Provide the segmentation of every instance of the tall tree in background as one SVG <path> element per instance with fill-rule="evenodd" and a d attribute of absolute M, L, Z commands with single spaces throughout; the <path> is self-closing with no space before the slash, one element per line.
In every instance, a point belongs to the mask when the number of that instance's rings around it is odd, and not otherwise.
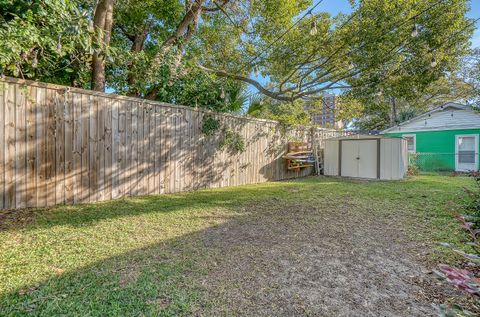
<path fill-rule="evenodd" d="M 307 16 L 301 20 L 291 20 L 275 25 L 275 19 L 266 20 L 265 30 L 258 31 L 255 27 L 260 22 L 254 21 L 252 34 L 242 33 L 242 43 L 252 51 L 246 50 L 236 67 L 220 67 L 203 62 L 204 69 L 209 70 L 218 75 L 244 81 L 258 88 L 260 92 L 274 99 L 286 101 L 321 98 L 322 92 L 334 89 L 359 90 L 371 93 L 377 92 L 385 79 L 392 78 L 398 88 L 405 83 L 404 93 L 414 94 L 445 74 L 458 68 L 459 58 L 467 53 L 469 48 L 468 41 L 473 31 L 474 25 L 466 16 L 470 2 L 466 0 L 445 1 L 431 0 L 400 0 L 396 1 L 380 0 L 366 0 L 357 2 L 352 1 L 353 13 L 349 15 L 340 15 L 334 18 L 325 13 L 299 14 Z M 249 76 L 249 72 L 255 68 L 275 84 L 269 89 Z M 265 4 L 259 7 L 253 6 L 252 10 L 268 9 Z M 436 60 L 436 68 L 429 67 L 434 56 Z M 415 38 L 411 36 L 414 26 L 418 34 Z M 316 32 L 310 32 L 314 23 Z M 284 36 L 278 41 L 279 34 Z"/>
<path fill-rule="evenodd" d="M 463 81 L 471 90 L 469 101 L 473 103 L 480 108 L 480 48 L 475 48 L 469 55 L 465 56 L 462 60 L 462 66 L 459 71 L 457 75 L 458 77 L 462 78 Z"/>
<path fill-rule="evenodd" d="M 480 49 L 476 48 L 469 54 L 462 57 L 458 69 L 447 73 L 421 89 L 409 83 L 391 81 L 397 76 L 391 76 L 382 82 L 377 91 L 368 90 L 364 91 L 359 89 L 346 91 L 339 99 L 337 114 L 339 119 L 353 122 L 356 127 L 362 130 L 381 130 L 409 119 L 421 113 L 446 103 L 450 102 L 469 103 L 479 105 L 480 95 Z"/>

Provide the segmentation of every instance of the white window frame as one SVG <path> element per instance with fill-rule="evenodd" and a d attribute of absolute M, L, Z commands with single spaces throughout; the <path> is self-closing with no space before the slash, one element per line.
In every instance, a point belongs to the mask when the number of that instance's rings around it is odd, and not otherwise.
<path fill-rule="evenodd" d="M 414 148 L 414 149 L 410 151 L 410 150 L 407 152 L 414 154 L 416 153 L 416 134 L 402 134 L 402 138 L 413 138 Z M 407 149 L 408 147 L 408 142 L 407 144 Z"/>
<path fill-rule="evenodd" d="M 458 164 L 459 150 L 459 146 L 458 141 L 460 137 L 475 137 L 475 171 L 479 171 L 479 152 L 478 154 L 479 148 L 479 134 L 462 134 L 458 135 L 455 135 L 455 171 L 459 171 Z"/>

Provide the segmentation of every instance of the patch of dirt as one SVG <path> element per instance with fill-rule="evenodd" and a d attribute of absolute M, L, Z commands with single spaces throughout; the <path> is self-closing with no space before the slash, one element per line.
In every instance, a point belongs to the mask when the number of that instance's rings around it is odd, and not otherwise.
<path fill-rule="evenodd" d="M 130 265 L 119 270 L 120 280 L 119 278 L 119 283 L 120 287 L 124 288 L 131 284 L 136 282 L 141 273 L 140 269 L 142 268 L 136 265 Z"/>
<path fill-rule="evenodd" d="M 244 215 L 223 225 L 205 230 L 201 242 L 213 257 L 203 264 L 209 267 L 210 274 L 201 282 L 211 303 L 202 313 L 207 315 L 278 316 L 434 316 L 430 293 L 441 293 L 441 288 L 419 259 L 421 251 L 417 245 L 408 239 L 396 213 L 389 214 L 379 210 L 384 207 L 366 202 L 353 202 L 346 199 L 339 201 L 326 201 L 320 206 L 301 203 L 287 203 L 277 199 L 249 206 L 243 210 Z"/>
<path fill-rule="evenodd" d="M 167 308 L 170 304 L 170 300 L 168 298 L 164 297 L 158 297 L 160 298 L 155 298 L 157 299 L 147 301 L 147 304 L 154 305 L 155 305 L 163 309 Z"/>
<path fill-rule="evenodd" d="M 30 224 L 35 220 L 37 213 L 34 209 L 21 209 L 17 210 L 12 210 L 0 211 L 0 232 L 9 230 L 20 229 Z"/>

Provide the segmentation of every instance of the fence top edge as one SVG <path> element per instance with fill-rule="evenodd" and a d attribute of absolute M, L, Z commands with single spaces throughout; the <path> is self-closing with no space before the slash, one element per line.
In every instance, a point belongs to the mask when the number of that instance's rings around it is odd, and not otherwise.
<path fill-rule="evenodd" d="M 58 90 L 67 90 L 74 93 L 80 93 L 86 95 L 99 96 L 111 99 L 131 101 L 153 106 L 166 107 L 180 109 L 184 109 L 192 111 L 216 115 L 249 121 L 255 121 L 265 123 L 271 123 L 276 125 L 280 124 L 280 122 L 273 120 L 242 116 L 229 113 L 225 113 L 217 112 L 205 109 L 200 109 L 182 105 L 178 105 L 157 101 L 148 100 L 139 98 L 110 93 L 94 91 L 80 88 L 48 83 L 31 80 L 9 77 L 0 78 L 0 82 L 14 83 L 21 85 L 26 85 Z M 310 126 L 297 126 L 296 129 L 305 130 L 313 128 L 318 131 L 335 132 L 342 132 L 338 130 L 318 127 Z"/>

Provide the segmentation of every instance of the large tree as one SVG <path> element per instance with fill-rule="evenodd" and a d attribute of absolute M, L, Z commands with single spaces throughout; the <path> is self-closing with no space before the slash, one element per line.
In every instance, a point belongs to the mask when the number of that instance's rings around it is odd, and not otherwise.
<path fill-rule="evenodd" d="M 299 99 L 317 98 L 324 91 L 342 88 L 347 89 L 360 89 L 375 93 L 386 79 L 405 84 L 404 90 L 415 94 L 416 90 L 422 89 L 448 72 L 455 70 L 458 66 L 459 57 L 467 53 L 474 24 L 465 15 L 469 8 L 467 0 L 446 1 L 430 0 L 417 1 L 411 0 L 366 0 L 356 2 L 352 1 L 353 14 L 332 17 L 322 12 L 310 15 L 299 21 L 294 19 L 274 26 L 276 36 L 272 36 L 270 32 L 253 32 L 251 36 L 242 35 L 242 43 L 248 47 L 253 47 L 251 54 L 247 49 L 235 67 L 218 67 L 218 65 L 203 65 L 218 75 L 242 80 L 255 86 L 263 93 L 275 99 L 289 101 Z M 269 78 L 275 84 L 272 89 L 268 89 L 250 77 L 249 73 L 253 67 L 257 67 L 264 76 Z M 314 21 L 318 32 L 309 36 L 309 31 Z M 414 26 L 419 34 L 415 37 L 410 36 Z M 433 58 L 436 58 L 436 67 L 429 67 Z M 279 41 L 277 35 L 284 35 Z"/>
<path fill-rule="evenodd" d="M 88 80 L 89 62 L 88 54 L 93 51 L 91 35 L 88 31 L 88 27 L 90 19 L 89 14 L 92 9 L 88 1 L 75 1 L 67 0 L 62 2 L 53 0 L 36 1 L 0 0 L 0 37 L 2 41 L 0 48 L 0 73 L 16 77 L 23 77 L 76 86 L 80 85 L 79 79 Z"/>
<path fill-rule="evenodd" d="M 103 90 L 106 85 L 120 92 L 144 98 L 186 102 L 194 106 L 199 101 L 184 96 L 202 95 L 202 104 L 231 100 L 230 93 L 236 94 L 244 84 L 255 86 L 263 94 L 280 102 L 319 99 L 325 91 L 341 88 L 358 95 L 382 93 L 396 99 L 414 96 L 435 81 L 458 68 L 460 57 L 466 53 L 473 26 L 465 14 L 468 10 L 468 0 L 375 0 L 351 1 L 353 14 L 332 16 L 322 11 L 320 1 L 304 0 L 266 0 L 262 1 L 216 0 L 100 0 L 96 2 L 84 0 L 65 0 L 66 7 L 53 0 L 35 1 L 36 6 L 26 5 L 32 1 L 12 0 L 0 0 L 10 5 L 2 7 L 2 26 L 0 33 L 6 40 L 5 48 L 0 53 L 0 65 L 6 74 L 65 83 L 65 72 L 71 84 Z M 252 74 L 254 70 L 269 80 L 268 86 L 257 80 Z M 410 36 L 415 26 L 419 36 Z M 434 57 L 437 66 L 429 67 Z M 37 62 L 33 70 L 34 55 Z"/>

